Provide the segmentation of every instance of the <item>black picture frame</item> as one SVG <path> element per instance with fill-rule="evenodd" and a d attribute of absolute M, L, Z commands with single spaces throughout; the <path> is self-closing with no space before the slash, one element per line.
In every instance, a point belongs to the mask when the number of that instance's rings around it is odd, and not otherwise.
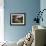
<path fill-rule="evenodd" d="M 23 13 L 10 13 L 10 25 L 17 26 L 21 26 L 26 25 L 26 16 L 25 15 L 27 14 Z"/>

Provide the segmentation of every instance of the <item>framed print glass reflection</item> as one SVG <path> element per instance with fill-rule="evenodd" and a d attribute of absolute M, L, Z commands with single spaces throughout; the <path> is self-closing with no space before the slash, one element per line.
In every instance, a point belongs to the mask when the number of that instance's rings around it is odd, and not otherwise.
<path fill-rule="evenodd" d="M 26 24 L 26 20 L 25 13 L 11 13 L 10 16 L 10 25 L 25 25 Z"/>

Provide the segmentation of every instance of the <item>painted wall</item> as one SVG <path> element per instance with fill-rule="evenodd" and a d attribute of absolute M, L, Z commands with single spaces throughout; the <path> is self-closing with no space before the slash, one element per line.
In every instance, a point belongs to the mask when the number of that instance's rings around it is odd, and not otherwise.
<path fill-rule="evenodd" d="M 40 0 L 4 0 L 4 21 L 5 19 L 4 24 L 4 31 L 5 29 L 4 34 L 5 37 L 3 38 L 8 41 L 17 41 L 21 38 L 25 36 L 29 31 L 31 31 L 34 17 L 38 16 L 36 14 L 36 12 L 38 12 L 40 8 Z M 12 13 L 21 12 L 19 13 L 23 12 L 21 13 L 25 12 L 26 14 L 26 25 L 24 26 L 10 26 L 10 13 L 14 12 Z"/>

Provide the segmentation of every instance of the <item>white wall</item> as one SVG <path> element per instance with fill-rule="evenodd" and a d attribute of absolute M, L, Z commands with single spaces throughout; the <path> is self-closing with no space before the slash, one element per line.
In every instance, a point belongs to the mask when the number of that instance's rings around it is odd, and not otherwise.
<path fill-rule="evenodd" d="M 0 42 L 4 41 L 4 7 L 3 9 L 4 5 L 4 1 L 2 0 L 0 0 Z"/>
<path fill-rule="evenodd" d="M 46 10 L 46 0 L 40 0 L 41 2 L 40 1 L 41 7 L 40 5 L 41 9 L 43 9 L 45 8 Z"/>
<path fill-rule="evenodd" d="M 46 0 L 40 0 L 40 10 L 43 11 L 41 10 L 46 9 L 46 4 Z M 40 24 L 46 27 L 46 10 L 43 12 L 43 17 L 42 15 L 43 19 L 43 23 L 41 20 L 40 23 Z"/>

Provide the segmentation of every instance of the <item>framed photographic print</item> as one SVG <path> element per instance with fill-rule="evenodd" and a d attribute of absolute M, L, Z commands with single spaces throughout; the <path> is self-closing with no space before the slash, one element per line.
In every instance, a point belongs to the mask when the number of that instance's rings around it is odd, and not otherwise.
<path fill-rule="evenodd" d="M 11 13 L 10 16 L 10 24 L 13 25 L 25 25 L 26 21 L 25 13 Z"/>

